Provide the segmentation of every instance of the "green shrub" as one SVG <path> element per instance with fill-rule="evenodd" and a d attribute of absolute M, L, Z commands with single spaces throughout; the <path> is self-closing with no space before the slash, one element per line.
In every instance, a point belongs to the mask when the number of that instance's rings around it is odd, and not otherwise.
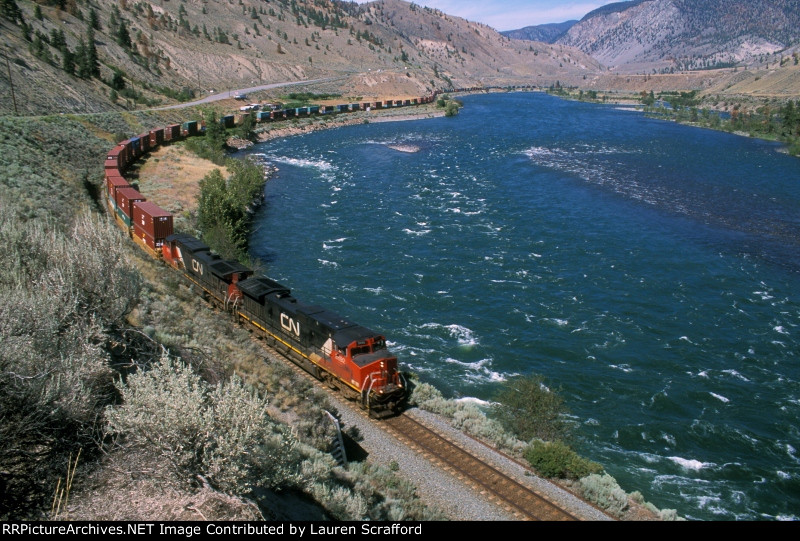
<path fill-rule="evenodd" d="M 254 209 L 261 201 L 265 179 L 265 174 L 262 167 L 249 160 L 226 160 L 226 166 L 231 175 L 225 180 L 219 169 L 215 169 L 200 180 L 200 195 L 198 203 L 198 225 L 203 232 L 203 240 L 224 258 L 235 259 L 246 262 L 248 257 L 247 244 L 247 235 L 249 231 Z"/>
<path fill-rule="evenodd" d="M 97 422 L 104 408 L 114 397 L 113 375 L 108 348 L 116 326 L 136 302 L 140 281 L 137 273 L 129 269 L 124 248 L 116 231 L 86 215 L 77 216 L 75 225 L 65 231 L 53 220 L 22 221 L 2 201 L 0 195 L 0 251 L 5 257 L 5 263 L 0 269 L 0 413 L 0 469 L 3 473 L 3 489 L 0 493 L 0 517 L 14 516 L 19 519 L 35 511 L 52 492 L 55 479 L 65 472 L 70 455 L 84 449 L 83 457 L 91 460 L 98 439 Z"/>
<path fill-rule="evenodd" d="M 199 477 L 206 478 L 215 486 L 229 493 L 246 494 L 254 488 L 273 488 L 295 485 L 300 479 L 298 474 L 300 459 L 295 438 L 290 435 L 287 428 L 274 422 L 266 413 L 267 403 L 245 387 L 238 378 L 212 388 L 184 364 L 163 356 L 150 370 L 137 372 L 118 386 L 124 404 L 107 409 L 108 431 L 129 445 L 134 445 L 167 461 L 174 476 L 188 483 L 194 482 Z"/>
<path fill-rule="evenodd" d="M 408 375 L 407 379 L 411 393 L 408 403 L 426 411 L 441 415 L 451 420 L 453 426 L 458 429 L 513 453 L 520 453 L 525 445 L 510 434 L 497 422 L 488 418 L 482 409 L 475 404 L 451 399 L 446 399 L 438 389 L 431 385 L 417 381 L 415 377 Z"/>
<path fill-rule="evenodd" d="M 606 474 L 592 474 L 580 480 L 580 486 L 584 497 L 589 501 L 595 503 L 603 509 L 608 511 L 615 515 L 620 516 L 629 506 L 628 496 L 618 484 L 614 478 Z"/>
<path fill-rule="evenodd" d="M 571 432 L 571 426 L 567 420 L 568 411 L 560 395 L 546 387 L 542 375 L 521 376 L 509 379 L 499 393 L 489 416 L 498 420 L 501 425 L 524 441 L 529 441 L 535 438 L 551 441 L 568 439 Z"/>
<path fill-rule="evenodd" d="M 602 467 L 598 464 L 581 457 L 562 441 L 546 442 L 534 440 L 524 452 L 524 457 L 542 476 L 553 478 L 580 479 L 588 475 L 602 472 Z"/>

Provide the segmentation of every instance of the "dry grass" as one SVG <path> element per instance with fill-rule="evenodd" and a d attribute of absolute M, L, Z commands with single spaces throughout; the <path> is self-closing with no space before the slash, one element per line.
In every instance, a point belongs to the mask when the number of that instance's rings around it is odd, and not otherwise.
<path fill-rule="evenodd" d="M 163 473 L 164 467 L 153 457 L 144 457 L 130 453 L 115 453 L 108 456 L 103 466 L 86 472 L 75 481 L 80 490 L 62 517 L 70 520 L 145 521 L 159 520 L 166 521 L 254 520 L 273 519 L 277 517 L 263 517 L 258 508 L 250 501 L 219 492 L 200 480 L 198 488 L 192 489 L 173 480 Z"/>
<path fill-rule="evenodd" d="M 156 151 L 150 153 L 148 158 L 142 164 L 139 170 L 139 191 L 146 197 L 168 211 L 176 215 L 186 211 L 193 212 L 197 207 L 197 199 L 199 195 L 199 180 L 214 169 L 220 169 L 224 177 L 228 175 L 227 170 L 195 155 L 187 150 L 183 145 L 168 145 L 159 147 Z"/>

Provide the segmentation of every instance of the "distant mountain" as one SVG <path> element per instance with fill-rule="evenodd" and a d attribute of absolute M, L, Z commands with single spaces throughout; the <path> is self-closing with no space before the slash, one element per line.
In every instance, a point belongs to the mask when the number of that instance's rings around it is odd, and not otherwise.
<path fill-rule="evenodd" d="M 785 51 L 789 55 L 800 46 L 800 3 L 795 0 L 637 0 L 606 5 L 588 14 L 557 39 L 556 43 L 576 47 L 606 65 L 630 72 L 657 72 L 664 73 L 748 64 L 761 57 Z"/>
<path fill-rule="evenodd" d="M 561 23 L 553 23 L 531 26 L 516 30 L 499 32 L 503 35 L 513 39 L 533 41 L 537 41 L 551 44 L 556 42 L 562 36 L 575 24 L 579 21 L 573 20 Z"/>

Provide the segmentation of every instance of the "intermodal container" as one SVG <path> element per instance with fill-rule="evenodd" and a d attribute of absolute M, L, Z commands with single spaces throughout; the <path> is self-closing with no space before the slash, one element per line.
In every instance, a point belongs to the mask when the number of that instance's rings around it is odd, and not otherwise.
<path fill-rule="evenodd" d="M 110 150 L 107 155 L 107 159 L 119 159 L 119 155 L 122 150 L 122 145 L 117 145 L 117 146 Z"/>
<path fill-rule="evenodd" d="M 261 111 L 256 114 L 256 117 L 257 121 L 262 122 L 267 121 L 271 119 L 271 113 L 268 111 Z"/>
<path fill-rule="evenodd" d="M 126 140 L 121 143 L 122 149 L 120 153 L 120 170 L 124 171 L 133 159 L 132 144 L 130 140 Z"/>
<path fill-rule="evenodd" d="M 198 125 L 197 121 L 188 121 L 183 123 L 181 133 L 190 136 L 195 136 L 198 132 Z"/>
<path fill-rule="evenodd" d="M 108 152 L 107 157 L 105 163 L 105 169 L 119 169 L 120 163 L 120 155 L 124 147 L 118 146 Z"/>
<path fill-rule="evenodd" d="M 174 124 L 167 127 L 165 131 L 165 140 L 170 141 L 176 140 L 180 138 L 181 130 L 181 124 Z"/>
<path fill-rule="evenodd" d="M 109 202 L 116 205 L 116 191 L 121 188 L 129 188 L 130 186 L 125 178 L 115 175 L 107 175 L 106 177 L 107 195 L 108 193 Z"/>
<path fill-rule="evenodd" d="M 104 167 L 105 171 L 119 171 L 119 156 L 112 158 L 106 158 Z"/>
<path fill-rule="evenodd" d="M 164 239 L 173 233 L 173 215 L 151 202 L 144 201 L 133 204 L 133 216 L 132 216 L 134 228 L 138 228 L 157 241 Z"/>
<path fill-rule="evenodd" d="M 220 122 L 226 129 L 229 128 L 233 128 L 235 125 L 235 119 L 234 115 L 225 115 L 227 116 L 223 116 L 220 120 Z"/>
<path fill-rule="evenodd" d="M 160 252 L 164 243 L 164 239 L 156 239 L 149 234 L 141 227 L 136 223 L 133 224 L 133 236 L 136 241 L 140 242 L 158 254 Z"/>
<path fill-rule="evenodd" d="M 116 189 L 116 197 L 115 199 L 118 211 L 124 215 L 124 220 L 129 227 L 131 224 L 131 211 L 134 203 L 138 203 L 146 201 L 145 197 L 135 189 L 131 187 L 121 187 Z"/>
<path fill-rule="evenodd" d="M 164 140 L 164 136 L 165 132 L 164 127 L 159 129 L 154 129 L 149 132 L 150 136 L 150 147 L 153 148 L 158 146 L 162 144 Z"/>
<path fill-rule="evenodd" d="M 139 137 L 134 137 L 129 140 L 130 150 L 131 148 L 131 154 L 130 158 L 133 159 L 137 158 L 142 154 L 141 147 L 141 142 Z"/>

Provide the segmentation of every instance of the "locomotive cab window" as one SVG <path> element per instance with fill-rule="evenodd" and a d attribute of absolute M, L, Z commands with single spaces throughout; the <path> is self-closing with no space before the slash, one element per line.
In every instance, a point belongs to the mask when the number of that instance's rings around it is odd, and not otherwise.
<path fill-rule="evenodd" d="M 365 345 L 363 346 L 355 346 L 350 349 L 351 353 L 351 357 L 354 357 L 358 355 L 366 354 L 371 353 L 371 349 L 369 345 Z"/>

